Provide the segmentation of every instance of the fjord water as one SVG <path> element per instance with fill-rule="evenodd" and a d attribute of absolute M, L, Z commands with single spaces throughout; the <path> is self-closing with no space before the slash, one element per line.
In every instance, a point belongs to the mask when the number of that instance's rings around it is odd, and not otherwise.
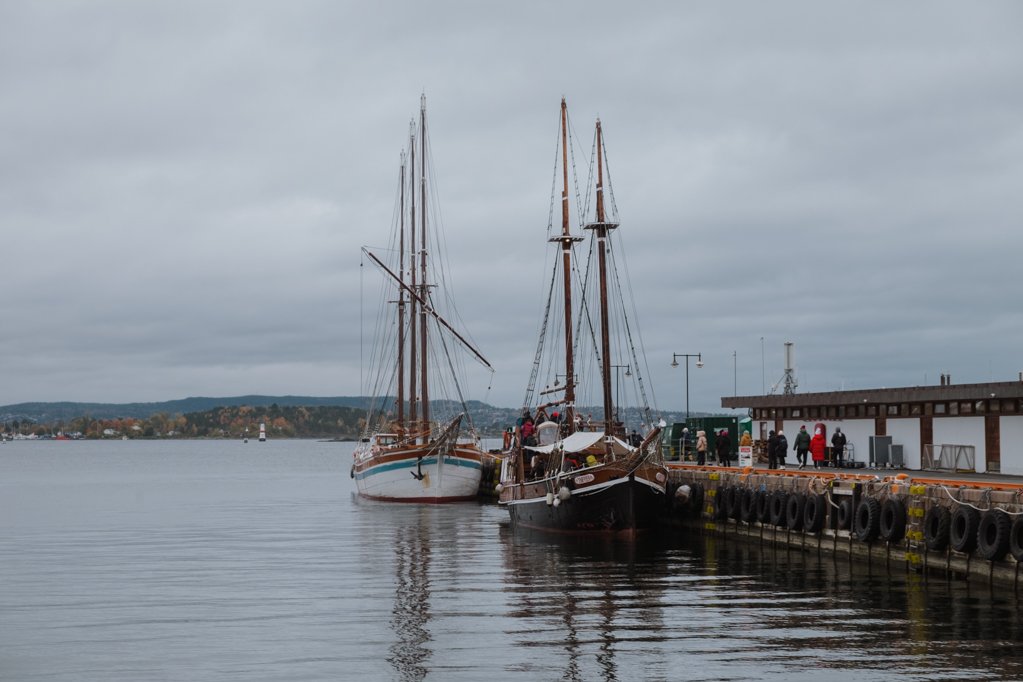
<path fill-rule="evenodd" d="M 360 501 L 349 475 L 351 444 L 271 440 L 266 443 L 213 441 L 17 442 L 0 445 L 0 680 L 478 680 L 482 679 L 593 680 L 1004 680 L 1023 679 L 1023 620 L 1014 591 L 903 574 L 901 567 L 851 565 L 848 560 L 677 533 L 632 543 L 559 541 L 510 533 L 505 513 L 493 505 L 407 506 Z"/>

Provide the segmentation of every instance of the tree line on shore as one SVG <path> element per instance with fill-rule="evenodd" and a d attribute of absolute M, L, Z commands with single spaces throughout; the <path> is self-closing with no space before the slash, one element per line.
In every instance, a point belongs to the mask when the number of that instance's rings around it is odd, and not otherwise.
<path fill-rule="evenodd" d="M 260 423 L 264 423 L 269 437 L 326 438 L 356 438 L 365 425 L 365 411 L 358 408 L 339 406 L 280 406 L 272 404 L 268 406 L 223 406 L 204 411 L 177 415 L 157 413 L 144 418 L 129 417 L 96 419 L 89 416 L 83 416 L 51 423 L 39 423 L 28 419 L 14 420 L 3 425 L 3 432 L 7 438 L 22 437 L 51 438 L 62 437 L 92 439 L 113 438 L 233 438 L 257 437 Z"/>

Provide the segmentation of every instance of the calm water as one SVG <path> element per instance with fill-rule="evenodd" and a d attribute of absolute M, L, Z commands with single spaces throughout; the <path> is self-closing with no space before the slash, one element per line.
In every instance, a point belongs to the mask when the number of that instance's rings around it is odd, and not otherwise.
<path fill-rule="evenodd" d="M 923 580 L 879 567 L 850 567 L 849 562 L 704 538 L 671 537 L 639 544 L 558 543 L 510 534 L 504 512 L 492 506 L 415 507 L 359 501 L 349 476 L 350 444 L 272 441 L 264 444 L 231 442 L 10 443 L 0 446 L 0 680 L 479 680 L 483 679 L 674 680 L 1023 680 L 1023 620 L 1014 594 L 994 595 L 986 586 Z"/>

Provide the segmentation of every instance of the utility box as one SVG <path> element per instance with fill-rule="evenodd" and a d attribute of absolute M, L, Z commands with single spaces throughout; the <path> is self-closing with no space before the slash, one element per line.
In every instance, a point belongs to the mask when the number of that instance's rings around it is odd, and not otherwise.
<path fill-rule="evenodd" d="M 892 436 L 876 436 L 869 436 L 869 458 L 870 466 L 877 467 L 883 467 L 888 465 L 890 461 L 890 450 L 892 443 Z"/>
<path fill-rule="evenodd" d="M 902 468 L 905 466 L 904 457 L 904 446 L 901 444 L 892 444 L 890 447 L 890 462 L 892 467 L 897 468 Z"/>

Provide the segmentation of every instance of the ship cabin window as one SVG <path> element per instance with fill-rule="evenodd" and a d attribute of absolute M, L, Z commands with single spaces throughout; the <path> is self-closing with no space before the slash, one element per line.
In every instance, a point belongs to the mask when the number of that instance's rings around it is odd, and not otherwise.
<path fill-rule="evenodd" d="M 910 406 L 910 415 L 918 415 L 922 414 L 922 405 L 918 403 Z"/>
<path fill-rule="evenodd" d="M 1016 401 L 1012 400 L 1002 400 L 1002 410 L 1005 412 L 1016 412 Z"/>
<path fill-rule="evenodd" d="M 800 418 L 802 414 L 802 410 L 799 408 L 790 408 L 790 417 L 793 418 Z"/>
<path fill-rule="evenodd" d="M 959 410 L 959 414 L 971 414 L 973 411 L 973 405 L 969 402 L 964 402 L 960 403 Z"/>
<path fill-rule="evenodd" d="M 377 440 L 378 444 L 384 446 L 390 446 L 396 444 L 397 440 L 397 437 L 393 435 L 378 435 Z"/>
<path fill-rule="evenodd" d="M 946 405 L 943 403 L 934 403 L 933 408 L 933 413 L 937 415 L 941 415 L 946 414 Z"/>
<path fill-rule="evenodd" d="M 959 402 L 950 402 L 948 406 L 949 412 L 950 415 L 955 416 L 959 414 Z"/>
<path fill-rule="evenodd" d="M 888 405 L 887 408 L 887 416 L 899 416 L 899 405 Z"/>

